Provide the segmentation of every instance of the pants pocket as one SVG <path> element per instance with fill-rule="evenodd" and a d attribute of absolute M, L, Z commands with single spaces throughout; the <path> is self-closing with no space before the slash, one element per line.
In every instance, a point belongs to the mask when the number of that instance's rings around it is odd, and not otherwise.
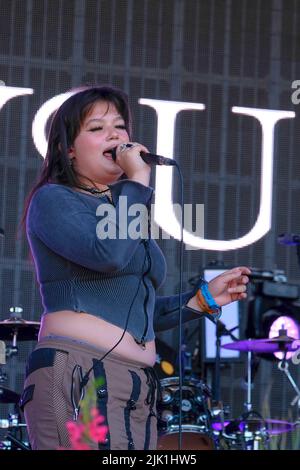
<path fill-rule="evenodd" d="M 31 384 L 25 388 L 22 394 L 19 402 L 19 406 L 22 412 L 24 412 L 24 408 L 26 404 L 32 400 L 34 395 L 35 384 Z"/>

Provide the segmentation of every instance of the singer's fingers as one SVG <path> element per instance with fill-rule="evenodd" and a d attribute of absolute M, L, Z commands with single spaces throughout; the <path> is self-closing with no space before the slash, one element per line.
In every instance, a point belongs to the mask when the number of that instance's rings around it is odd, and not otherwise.
<path fill-rule="evenodd" d="M 247 298 L 247 293 L 241 293 L 237 294 L 231 294 L 233 302 L 234 301 L 239 300 L 243 300 Z"/>
<path fill-rule="evenodd" d="M 139 143 L 135 142 L 125 142 L 118 145 L 116 153 L 116 161 L 122 169 L 126 172 L 127 165 L 135 165 L 133 166 L 139 165 L 135 168 L 139 170 L 148 165 L 144 162 L 140 156 L 140 152 L 144 152 L 149 153 L 149 151 L 146 147 Z"/>
<path fill-rule="evenodd" d="M 245 267 L 238 267 L 230 270 L 226 271 L 220 275 L 224 282 L 229 283 L 238 283 L 242 282 L 244 284 L 248 283 L 249 281 L 248 275 L 252 273 L 251 272 L 249 268 Z"/>
<path fill-rule="evenodd" d="M 125 142 L 118 145 L 116 155 L 116 162 L 124 172 L 128 178 L 139 182 L 145 185 L 149 185 L 149 182 L 151 169 L 150 165 L 146 164 L 141 157 L 140 154 L 141 151 L 149 153 L 148 149 L 140 143 L 134 142 Z"/>
<path fill-rule="evenodd" d="M 139 144 L 135 142 L 131 143 L 123 143 L 119 145 L 119 150 L 120 152 L 124 152 L 127 149 L 129 149 L 135 146 L 138 146 Z"/>
<path fill-rule="evenodd" d="M 229 287 L 228 289 L 228 293 L 232 294 L 233 293 L 242 293 L 246 292 L 246 288 L 247 289 L 245 285 L 241 284 L 238 285 L 234 287 Z"/>
<path fill-rule="evenodd" d="M 127 153 L 134 149 L 138 151 L 136 153 L 143 151 L 149 154 L 149 150 L 146 147 L 141 144 L 137 142 L 125 142 L 120 144 L 119 144 L 117 148 L 117 153 L 120 153 L 118 154 L 125 152 Z"/>

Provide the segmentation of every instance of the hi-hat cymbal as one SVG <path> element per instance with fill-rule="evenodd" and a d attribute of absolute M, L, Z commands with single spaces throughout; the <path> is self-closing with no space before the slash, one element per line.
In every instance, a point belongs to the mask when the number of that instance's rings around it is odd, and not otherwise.
<path fill-rule="evenodd" d="M 288 336 L 285 334 L 283 335 L 277 336 L 272 338 L 268 338 L 266 341 L 270 343 L 274 343 L 283 344 L 292 343 L 297 339 Z"/>
<path fill-rule="evenodd" d="M 289 337 L 285 335 L 281 335 L 273 338 L 259 339 L 250 339 L 238 341 L 222 345 L 223 348 L 228 349 L 248 352 L 265 353 L 270 353 L 286 351 L 296 351 L 300 346 L 293 346 L 293 342 L 297 339 Z"/>
<path fill-rule="evenodd" d="M 31 321 L 27 321 L 22 319 L 19 320 L 15 319 L 7 319 L 0 322 L 0 339 L 5 340 L 12 340 L 15 334 L 17 340 L 20 341 L 32 340 L 36 340 L 40 326 L 40 322 Z"/>
<path fill-rule="evenodd" d="M 13 391 L 9 389 L 2 387 L 0 387 L 0 403 L 18 403 L 20 399 L 20 395 Z"/>

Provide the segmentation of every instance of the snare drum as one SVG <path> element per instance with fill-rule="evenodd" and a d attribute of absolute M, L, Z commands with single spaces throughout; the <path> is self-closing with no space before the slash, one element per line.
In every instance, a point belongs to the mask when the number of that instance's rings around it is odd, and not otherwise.
<path fill-rule="evenodd" d="M 210 390 L 202 381 L 192 378 L 183 381 L 181 406 L 182 416 L 182 449 L 189 450 L 209 450 L 214 448 L 213 433 L 211 428 L 210 401 L 211 394 Z M 178 449 L 179 412 L 180 408 L 179 377 L 166 378 L 161 380 L 162 396 L 161 400 L 158 404 L 158 449 Z"/>

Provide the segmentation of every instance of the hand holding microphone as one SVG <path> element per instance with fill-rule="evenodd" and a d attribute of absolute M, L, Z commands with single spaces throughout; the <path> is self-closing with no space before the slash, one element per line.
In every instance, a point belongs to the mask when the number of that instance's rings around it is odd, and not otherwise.
<path fill-rule="evenodd" d="M 172 166 L 176 165 L 176 162 L 172 159 L 168 158 L 141 150 L 140 152 L 140 156 L 143 160 L 146 163 L 152 165 L 163 165 Z M 120 151 L 123 151 L 124 149 L 133 147 L 140 144 L 134 143 L 125 143 L 120 145 Z M 117 147 L 116 147 L 110 150 L 110 152 L 114 161 L 116 161 L 116 155 Z"/>
<path fill-rule="evenodd" d="M 129 179 L 132 179 L 145 185 L 149 185 L 151 165 L 176 165 L 176 161 L 162 156 L 149 153 L 148 149 L 137 142 L 131 143 L 123 143 L 118 146 L 111 149 L 110 151 L 112 158 L 123 170 Z"/>
<path fill-rule="evenodd" d="M 148 187 L 150 179 L 151 167 L 144 162 L 140 156 L 141 151 L 148 152 L 147 148 L 142 145 L 138 143 L 134 142 L 135 143 L 123 143 L 114 148 L 110 150 L 113 160 L 117 163 L 124 172 L 128 179 L 138 182 Z"/>

